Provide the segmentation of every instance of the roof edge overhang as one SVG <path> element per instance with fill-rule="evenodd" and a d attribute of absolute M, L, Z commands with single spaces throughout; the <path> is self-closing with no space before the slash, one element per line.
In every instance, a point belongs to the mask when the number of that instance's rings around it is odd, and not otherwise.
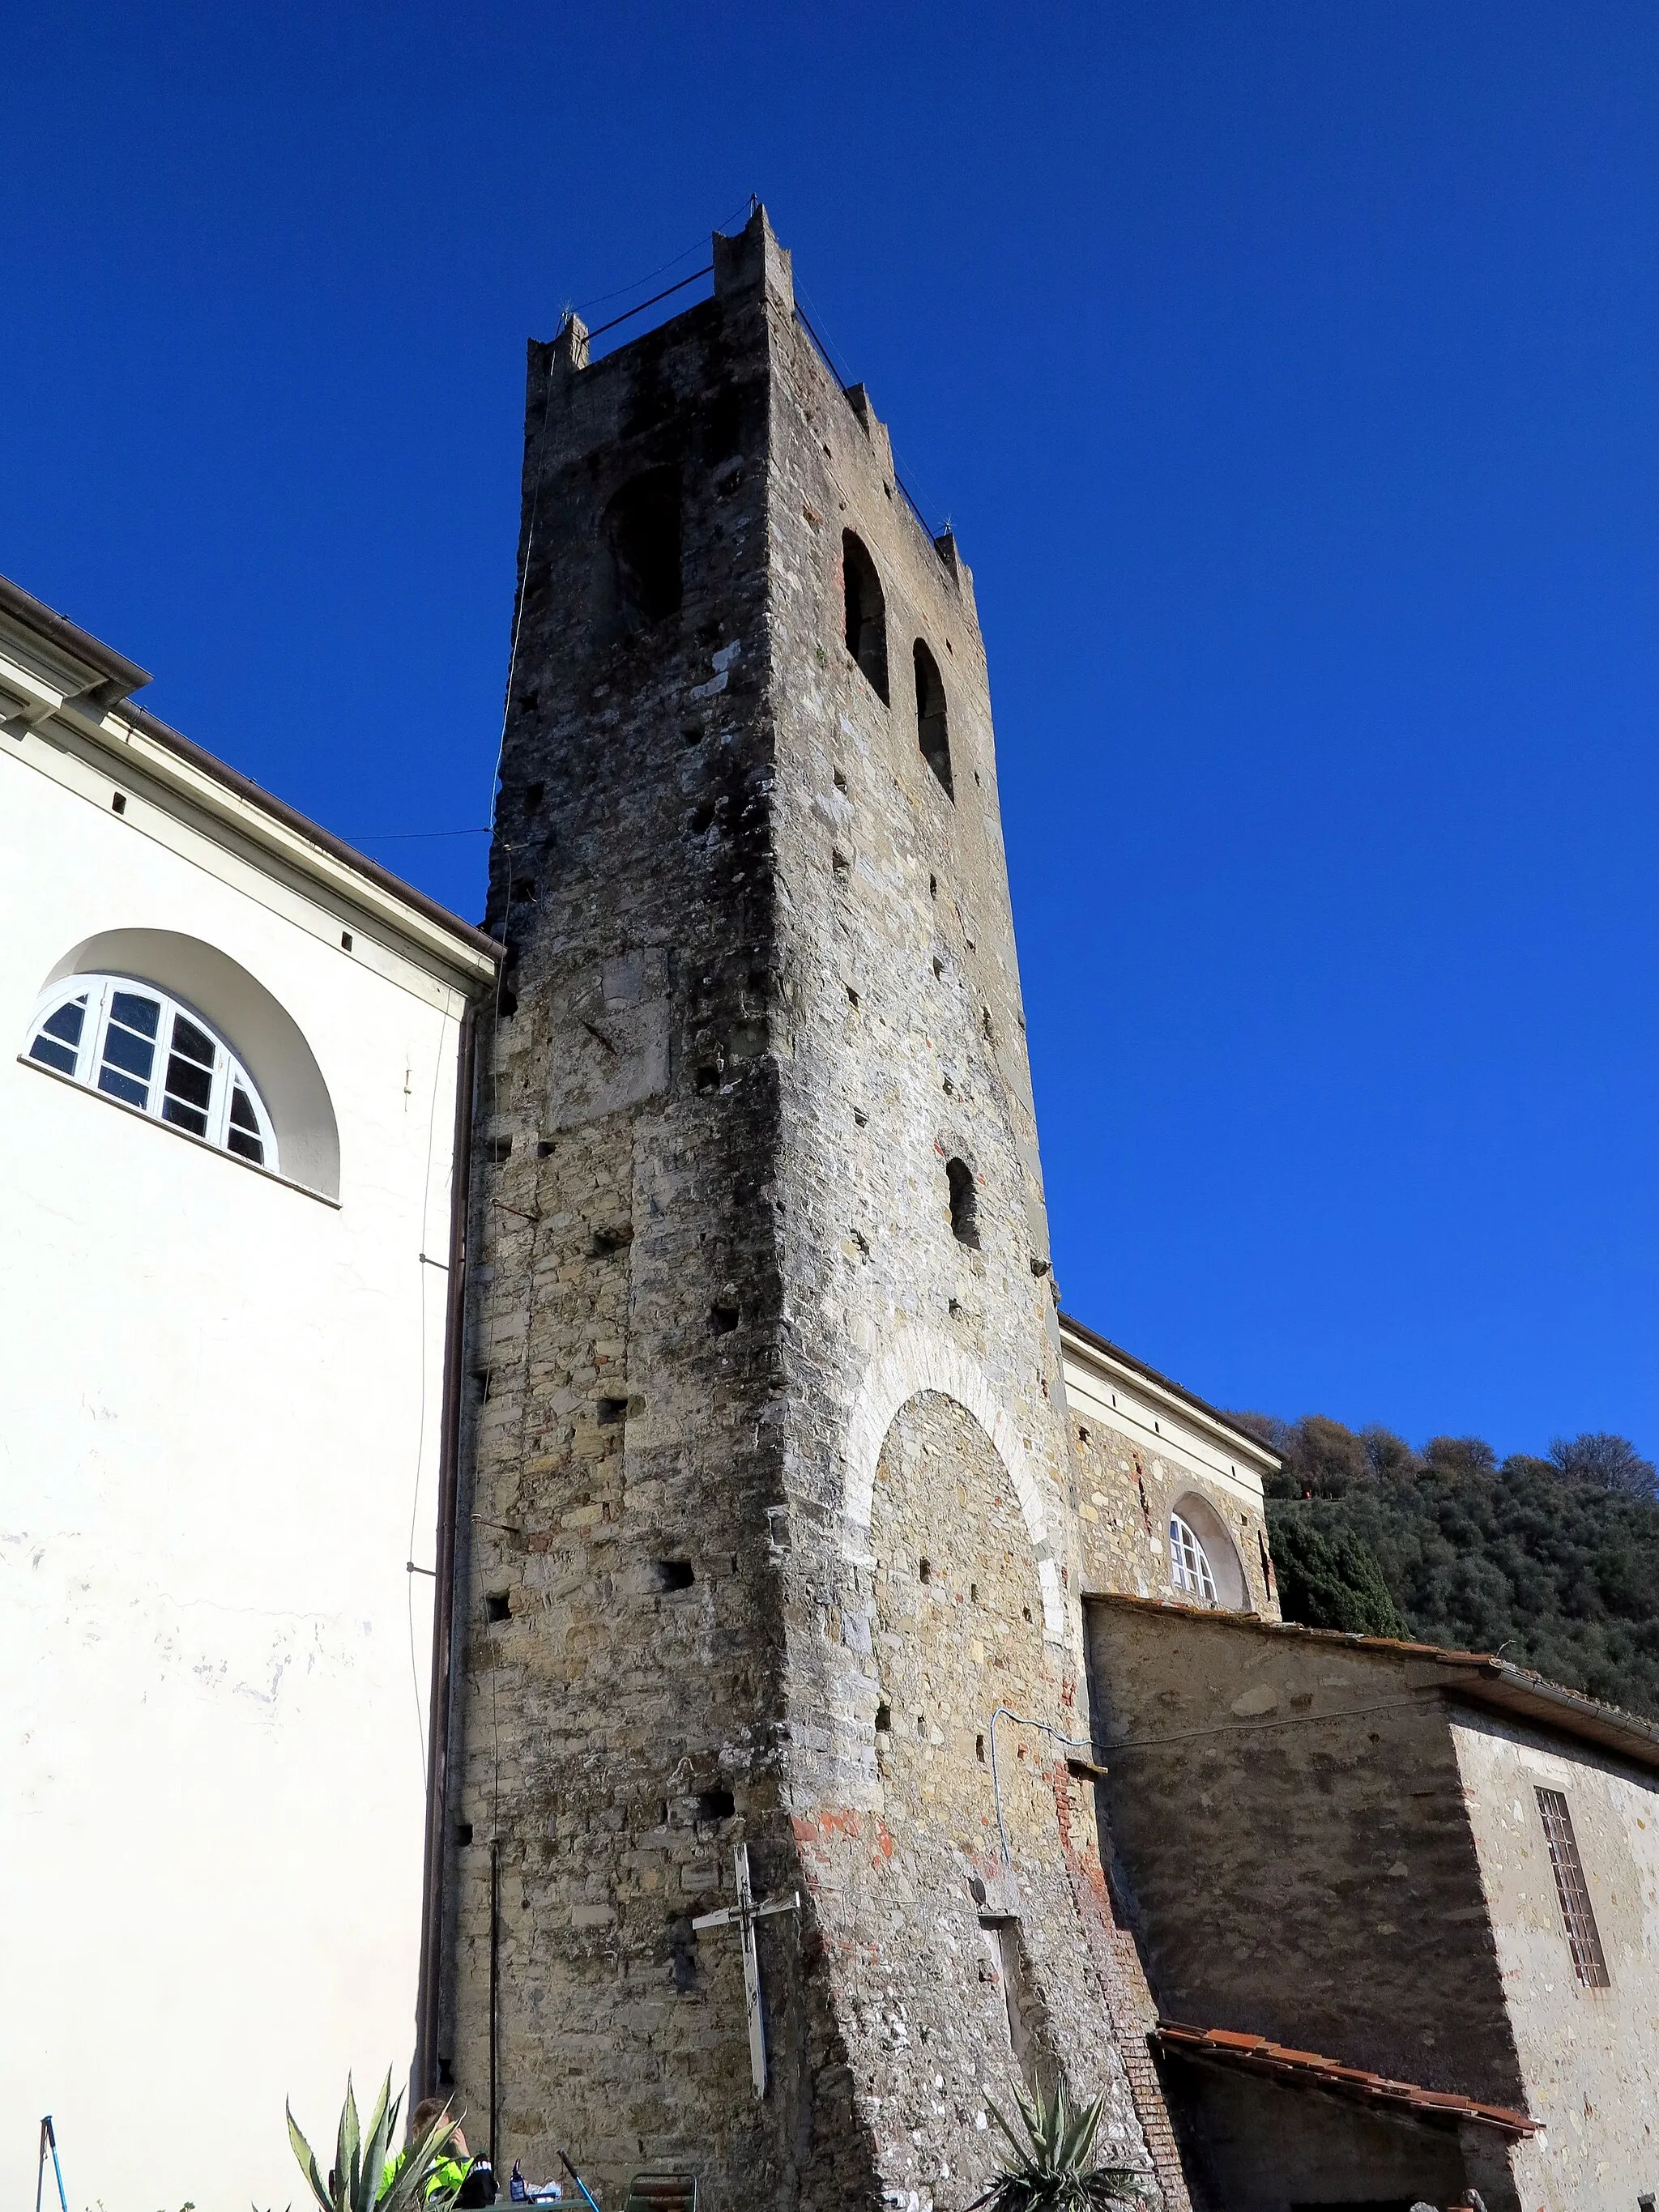
<path fill-rule="evenodd" d="M 1063 1351 L 1084 1363 L 1165 1405 L 1237 1457 L 1246 1460 L 1259 1475 L 1275 1473 L 1282 1464 L 1279 1456 L 1249 1433 L 1236 1426 L 1226 1415 L 1168 1377 L 1063 1312 L 1059 1316 Z"/>
<path fill-rule="evenodd" d="M 0 612 L 52 655 L 88 679 L 80 689 L 82 693 L 97 686 L 108 706 L 150 684 L 151 673 L 125 658 L 5 577 L 0 575 Z"/>
<path fill-rule="evenodd" d="M 1203 2029 L 1160 2019 L 1152 2035 L 1159 2052 L 1319 2093 L 1438 2126 L 1481 2125 L 1517 2140 L 1541 2133 L 1541 2124 L 1521 2112 L 1454 2093 L 1437 2091 L 1347 2065 L 1323 2055 L 1281 2045 L 1263 2037 L 1221 2029 Z"/>
<path fill-rule="evenodd" d="M 147 672 L 0 576 L 0 684 L 22 702 L 0 730 L 15 741 L 34 732 L 77 743 L 104 756 L 117 774 L 136 777 L 311 883 L 448 975 L 467 997 L 479 997 L 491 987 L 505 952 L 499 940 L 476 928 L 145 710 L 131 703 L 129 695 L 150 681 Z"/>

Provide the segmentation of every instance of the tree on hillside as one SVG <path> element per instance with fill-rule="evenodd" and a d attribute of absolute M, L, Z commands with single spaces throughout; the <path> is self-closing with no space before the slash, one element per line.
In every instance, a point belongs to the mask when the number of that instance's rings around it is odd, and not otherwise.
<path fill-rule="evenodd" d="M 1607 1440 L 1620 1449 L 1580 1454 L 1583 1437 L 1548 1460 L 1517 1454 L 1500 1463 L 1480 1438 L 1433 1438 L 1421 1455 L 1384 1428 L 1355 1432 L 1322 1415 L 1285 1425 L 1259 1415 L 1236 1418 L 1281 1455 L 1283 1468 L 1268 1484 L 1268 1522 L 1285 1616 L 1314 1626 L 1400 1635 L 1455 1648 L 1496 1652 L 1604 1700 L 1659 1717 L 1659 1510 L 1649 1466 L 1624 1439 Z M 1379 1591 L 1399 1625 L 1386 1626 Z"/>
<path fill-rule="evenodd" d="M 1395 1603 L 1376 1559 L 1361 1540 L 1349 1531 L 1325 1534 L 1304 1511 L 1287 1508 L 1275 1516 L 1273 1530 L 1273 1556 L 1281 1607 L 1285 1617 L 1310 1626 L 1401 1639 L 1409 1638 L 1410 1629 Z"/>
<path fill-rule="evenodd" d="M 1554 1438 L 1549 1448 L 1549 1460 L 1568 1480 L 1591 1482 L 1604 1488 L 1646 1499 L 1659 1497 L 1659 1471 L 1652 1462 L 1640 1456 L 1628 1439 L 1608 1432 L 1583 1433 L 1572 1439 Z"/>

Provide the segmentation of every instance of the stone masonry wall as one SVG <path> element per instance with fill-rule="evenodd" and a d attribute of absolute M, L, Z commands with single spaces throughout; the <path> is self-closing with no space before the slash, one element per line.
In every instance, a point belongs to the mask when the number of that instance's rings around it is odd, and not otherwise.
<path fill-rule="evenodd" d="M 1408 1656 L 1259 1628 L 1218 1615 L 1107 1599 L 1090 1602 L 1091 1668 L 1110 1777 L 1102 1794 L 1115 1874 L 1163 2014 L 1176 2021 L 1251 2033 L 1387 2075 L 1516 2108 L 1526 2106 L 1450 1729 L 1441 1698 Z"/>
<path fill-rule="evenodd" d="M 1273 1620 L 1279 1616 L 1262 1512 L 1243 1506 L 1225 1486 L 1170 1455 L 1139 1446 L 1097 1420 L 1075 1416 L 1072 1423 L 1085 1590 L 1091 1595 L 1112 1592 L 1145 1596 L 1173 1595 L 1167 1528 L 1171 1512 L 1195 1494 L 1205 1500 L 1227 1534 L 1243 1580 L 1248 1607 Z"/>
<path fill-rule="evenodd" d="M 922 532 L 895 489 L 884 433 L 860 395 L 843 395 L 794 315 L 787 261 L 758 213 L 740 240 L 716 242 L 716 298 L 590 368 L 579 328 L 532 355 L 519 636 L 490 893 L 509 956 L 479 1103 L 463 1528 L 441 2057 L 483 2138 L 494 2069 L 498 2159 L 547 2172 L 562 2143 L 613 2197 L 646 2165 L 690 2166 L 710 2206 L 950 2204 L 985 2160 L 984 2093 L 1008 2073 L 1015 2039 L 980 1970 L 1002 1972 L 1068 2080 L 1109 2091 L 1118 2141 L 1185 2202 L 1143 2044 L 1119 2063 L 1105 1889 L 1090 1810 L 1049 1736 L 1010 1735 L 1010 1869 L 989 1844 L 990 1778 L 968 1723 L 994 1686 L 1054 1728 L 1086 1736 L 1076 1520 L 983 664 L 968 571 Z M 690 1921 L 730 1899 L 738 1839 L 762 1898 L 803 1894 L 759 1935 L 773 2078 L 763 2104 L 751 2094 L 736 1936 Z M 648 473 L 680 536 L 681 603 L 639 614 L 616 496 Z M 885 590 L 890 700 L 884 703 L 842 641 L 842 529 L 857 529 Z M 920 751 L 912 647 L 923 637 L 944 674 L 955 800 Z M 973 1638 L 908 1578 L 924 1532 L 951 1590 L 983 1581 L 988 1632 Z M 946 1162 L 967 1162 L 978 1205 L 974 1242 L 953 1235 Z M 881 1705 L 928 1720 L 899 1757 Z"/>

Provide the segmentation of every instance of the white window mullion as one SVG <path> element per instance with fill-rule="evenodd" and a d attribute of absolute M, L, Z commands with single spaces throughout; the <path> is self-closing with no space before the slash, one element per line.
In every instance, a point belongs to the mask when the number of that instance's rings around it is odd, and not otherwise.
<path fill-rule="evenodd" d="M 232 1087 L 236 1077 L 236 1065 L 222 1044 L 216 1054 L 208 1116 L 208 1140 L 221 1149 L 225 1149 Z"/>
<path fill-rule="evenodd" d="M 101 1060 L 102 1043 L 107 1015 L 111 986 L 107 979 L 101 979 L 88 991 L 86 1018 L 82 1028 L 82 1059 L 77 1071 L 76 1079 L 91 1087 L 95 1086 Z"/>

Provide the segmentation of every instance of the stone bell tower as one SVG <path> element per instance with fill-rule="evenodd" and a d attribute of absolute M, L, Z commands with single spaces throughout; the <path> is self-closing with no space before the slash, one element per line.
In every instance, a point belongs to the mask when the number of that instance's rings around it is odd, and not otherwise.
<path fill-rule="evenodd" d="M 1115 2008 L 1092 1798 L 1066 1414 L 984 663 L 969 570 L 908 505 L 864 388 L 843 389 L 793 307 L 790 263 L 758 209 L 740 236 L 714 239 L 714 297 L 592 364 L 580 322 L 530 353 L 515 659 L 489 899 L 508 965 L 479 1071 L 464 1425 L 433 2074 L 466 2106 L 471 2138 L 545 2174 L 567 2147 L 609 2209 L 644 2167 L 696 2172 L 706 2207 L 968 2204 L 996 2144 L 984 2112 L 1024 2080 L 1107 2093 L 1111 2142 L 1181 2196 L 1154 2081 Z M 738 1928 L 693 1923 L 733 1902 L 737 1845 L 771 1915 L 757 1927 L 768 2072 L 756 2094 Z"/>

